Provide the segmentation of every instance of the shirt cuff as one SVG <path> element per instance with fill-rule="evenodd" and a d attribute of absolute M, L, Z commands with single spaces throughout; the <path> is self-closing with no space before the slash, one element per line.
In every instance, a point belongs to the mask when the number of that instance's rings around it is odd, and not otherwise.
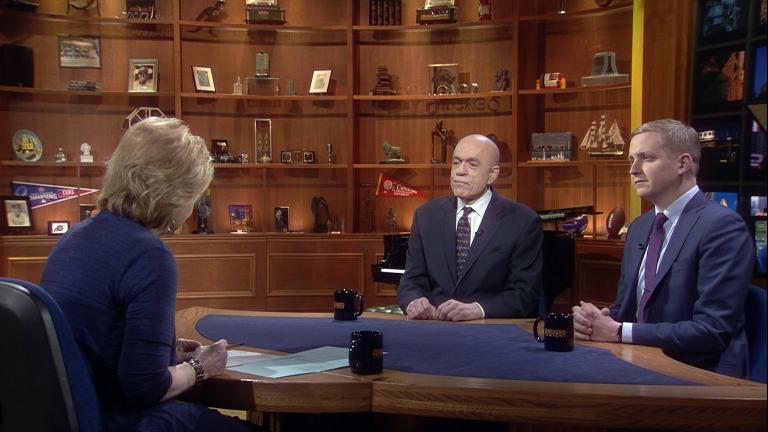
<path fill-rule="evenodd" d="M 478 306 L 480 308 L 482 316 L 481 315 L 481 319 L 485 319 L 485 313 L 483 307 L 478 302 L 474 302 L 474 304 Z"/>
<path fill-rule="evenodd" d="M 632 344 L 633 343 L 632 338 L 632 329 L 633 323 L 629 322 L 624 322 L 622 328 L 622 343 Z"/>

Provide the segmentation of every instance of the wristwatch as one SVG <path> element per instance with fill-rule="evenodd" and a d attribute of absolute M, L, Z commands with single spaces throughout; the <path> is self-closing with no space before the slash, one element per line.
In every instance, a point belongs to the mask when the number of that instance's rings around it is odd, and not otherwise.
<path fill-rule="evenodd" d="M 623 322 L 620 322 L 617 331 L 617 336 L 616 334 L 617 341 L 618 343 L 622 343 L 622 342 Z"/>
<path fill-rule="evenodd" d="M 203 367 L 197 359 L 192 358 L 185 361 L 187 363 L 192 366 L 195 372 L 195 381 L 194 385 L 200 384 L 205 378 L 205 372 Z"/>

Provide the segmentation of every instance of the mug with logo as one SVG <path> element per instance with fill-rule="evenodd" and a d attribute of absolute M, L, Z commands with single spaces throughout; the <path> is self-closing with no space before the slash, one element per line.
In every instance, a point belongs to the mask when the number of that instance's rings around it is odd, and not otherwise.
<path fill-rule="evenodd" d="M 363 300 L 362 296 L 358 294 L 356 290 L 352 289 L 339 289 L 334 292 L 334 320 L 354 320 L 363 313 Z"/>
<path fill-rule="evenodd" d="M 574 347 L 574 340 L 573 317 L 571 313 L 548 313 L 545 318 L 538 317 L 535 321 L 533 327 L 533 332 L 534 336 L 538 342 L 543 343 L 546 350 L 564 352 L 573 351 Z M 544 330 L 543 337 L 539 336 L 538 329 L 540 321 L 544 321 Z"/>
<path fill-rule="evenodd" d="M 382 372 L 383 368 L 383 333 L 379 331 L 355 331 L 351 333 L 351 341 L 349 351 L 349 362 L 352 372 L 356 374 L 377 374 Z"/>

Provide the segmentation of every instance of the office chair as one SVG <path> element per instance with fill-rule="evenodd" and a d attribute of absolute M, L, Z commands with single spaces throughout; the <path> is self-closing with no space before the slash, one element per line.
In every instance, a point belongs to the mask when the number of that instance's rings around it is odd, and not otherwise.
<path fill-rule="evenodd" d="M 61 310 L 51 296 L 41 288 L 29 282 L 0 277 L 0 339 L 3 345 L 3 353 L 0 357 L 0 432 L 29 431 L 77 431 L 88 432 L 101 430 L 101 419 L 98 401 L 89 370 L 70 328 Z"/>
<path fill-rule="evenodd" d="M 768 313 L 766 309 L 768 305 L 766 290 L 754 285 L 750 284 L 745 303 L 745 330 L 747 335 L 750 367 L 749 374 L 749 380 L 766 383 L 767 354 L 766 341 L 768 330 Z"/>

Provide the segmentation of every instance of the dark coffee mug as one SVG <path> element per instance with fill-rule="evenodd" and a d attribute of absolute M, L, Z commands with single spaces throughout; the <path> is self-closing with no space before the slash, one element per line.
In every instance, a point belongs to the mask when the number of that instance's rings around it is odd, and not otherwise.
<path fill-rule="evenodd" d="M 569 313 L 548 313 L 545 318 L 538 317 L 535 321 L 533 327 L 533 332 L 534 336 L 538 342 L 543 342 L 546 350 L 565 352 L 574 350 L 574 339 L 573 316 Z M 544 336 L 540 337 L 538 331 L 538 325 L 540 321 L 544 321 Z"/>
<path fill-rule="evenodd" d="M 352 372 L 356 374 L 377 374 L 382 372 L 383 368 L 383 333 L 379 331 L 356 331 L 351 333 L 351 341 L 349 351 L 349 362 Z"/>
<path fill-rule="evenodd" d="M 335 291 L 334 296 L 334 320 L 354 320 L 363 313 L 363 298 L 353 289 L 340 289 Z"/>

